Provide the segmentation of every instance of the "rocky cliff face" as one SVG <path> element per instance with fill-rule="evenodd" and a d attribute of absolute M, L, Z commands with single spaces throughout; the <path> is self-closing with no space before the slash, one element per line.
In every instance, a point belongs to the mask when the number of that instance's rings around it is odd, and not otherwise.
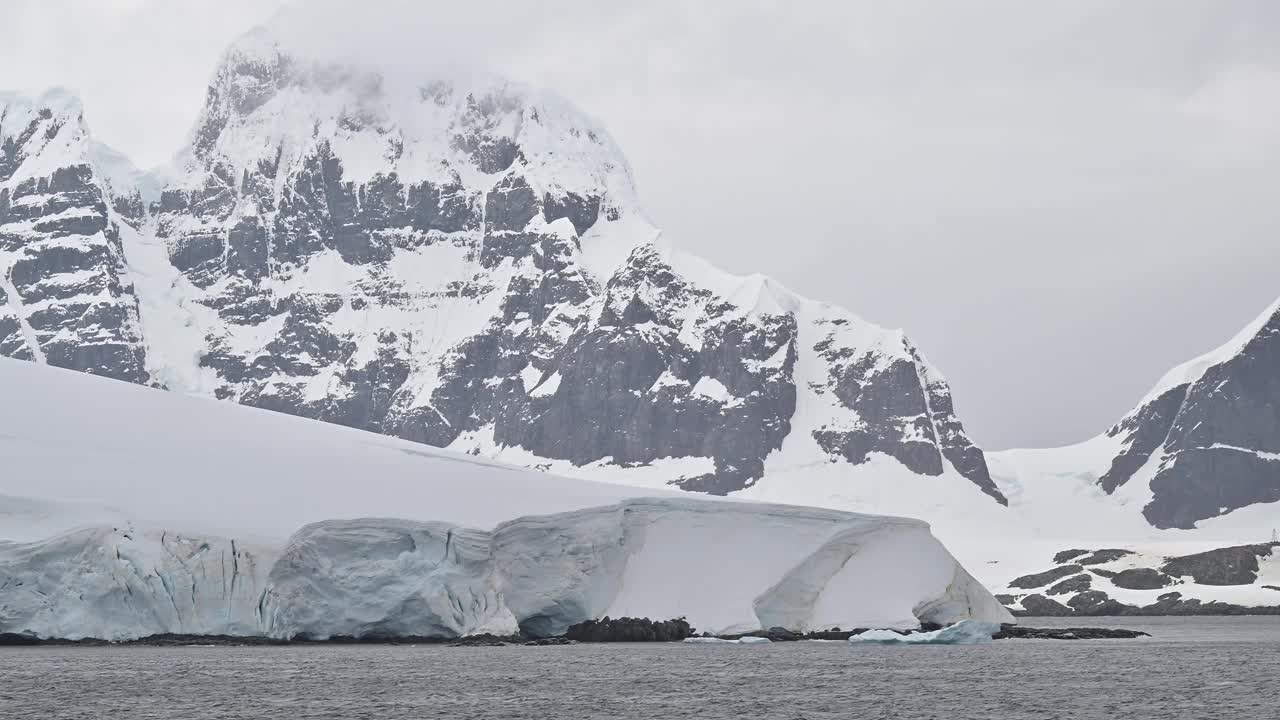
<path fill-rule="evenodd" d="M 128 191 L 112 193 L 107 179 L 95 167 L 95 161 L 106 165 L 108 160 L 90 140 L 76 99 L 62 92 L 52 92 L 34 101 L 0 95 L 0 354 L 133 382 L 146 382 L 145 356 L 136 303 L 121 245 L 118 209 L 129 210 L 133 198 Z"/>
<path fill-rule="evenodd" d="M 1098 481 L 1109 494 L 1131 482 L 1149 482 L 1151 498 L 1142 511 L 1150 523 L 1160 528 L 1191 528 L 1200 520 L 1215 517 L 1252 504 L 1280 502 L 1280 303 L 1271 307 L 1228 344 L 1169 373 L 1134 411 L 1107 433 L 1119 444 L 1109 468 Z"/>
<path fill-rule="evenodd" d="M 798 297 L 763 277 L 733 278 L 669 248 L 640 212 L 625 159 L 605 132 L 561 100 L 494 80 L 407 79 L 297 54 L 261 30 L 232 47 L 217 73 L 190 143 L 170 169 L 142 180 L 96 155 L 77 110 L 36 102 L 5 111 L 0 159 L 0 353 L 466 450 L 521 447 L 534 464 L 555 461 L 627 470 L 678 460 L 667 481 L 686 489 L 726 495 L 761 480 L 767 458 L 788 443 L 813 444 L 813 462 L 863 464 L 875 453 L 892 457 L 919 475 L 954 471 L 1001 504 L 981 451 L 965 436 L 946 384 L 901 333 L 882 330 L 845 311 Z"/>

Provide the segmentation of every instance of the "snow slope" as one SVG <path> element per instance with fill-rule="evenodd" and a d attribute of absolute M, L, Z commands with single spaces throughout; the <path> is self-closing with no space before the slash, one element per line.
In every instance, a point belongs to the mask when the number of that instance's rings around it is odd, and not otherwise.
<path fill-rule="evenodd" d="M 0 525 L 0 632 L 30 632 L 49 637 L 125 639 L 159 633 L 307 636 L 417 635 L 447 637 L 484 632 L 561 633 L 568 625 L 606 615 L 683 616 L 705 631 L 745 631 L 781 625 L 799 630 L 840 626 L 912 627 L 922 621 L 1008 620 L 1007 612 L 955 560 L 920 521 L 796 507 L 706 500 L 679 494 L 636 499 L 638 490 L 529 472 L 386 437 L 259 410 L 178 395 L 5 359 L 0 362 L 0 393 L 9 411 L 0 416 L 0 452 L 7 464 L 0 482 L 0 518 L 20 520 Z"/>
<path fill-rule="evenodd" d="M 96 378 L 58 369 L 0 358 L 0 392 L 6 411 L 0 414 L 1 495 L 28 496 L 121 508 L 140 521 L 204 533 L 245 536 L 280 542 L 305 524 L 336 517 L 393 517 L 440 518 L 483 529 L 520 515 L 552 513 L 609 503 L 640 493 L 635 489 L 541 474 L 361 431 Z M 53 517 L 47 535 L 62 530 L 60 517 Z"/>

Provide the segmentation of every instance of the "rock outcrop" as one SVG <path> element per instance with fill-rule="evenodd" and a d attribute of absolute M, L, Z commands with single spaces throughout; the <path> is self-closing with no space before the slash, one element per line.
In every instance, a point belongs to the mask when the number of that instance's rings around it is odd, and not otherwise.
<path fill-rule="evenodd" d="M 1019 616 L 1208 615 L 1279 614 L 1280 609 L 1263 581 L 1280 570 L 1272 555 L 1280 543 L 1217 548 L 1189 555 L 1163 556 L 1137 550 L 1110 548 L 1095 551 L 1073 550 L 1057 553 L 1053 558 L 1058 567 L 1011 580 L 996 598 Z M 1234 588 L 1230 593 L 1219 592 L 1223 588 Z"/>

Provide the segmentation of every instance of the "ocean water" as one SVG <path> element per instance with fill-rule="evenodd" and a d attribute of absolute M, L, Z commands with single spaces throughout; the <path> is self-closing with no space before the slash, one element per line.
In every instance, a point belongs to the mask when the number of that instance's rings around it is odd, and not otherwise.
<path fill-rule="evenodd" d="M 1085 625 L 1127 627 L 1152 632 L 1153 639 L 1094 641 L 1001 641 L 989 646 L 851 647 L 839 641 L 745 645 L 636 644 L 535 647 L 360 646 L 210 647 L 62 647 L 0 648 L 0 717 L 7 719 L 178 719 L 445 718 L 645 718 L 789 718 L 1086 719 L 1273 720 L 1280 717 L 1280 617 L 1100 619 L 1071 623 L 1049 619 L 1026 619 L 1029 626 Z"/>

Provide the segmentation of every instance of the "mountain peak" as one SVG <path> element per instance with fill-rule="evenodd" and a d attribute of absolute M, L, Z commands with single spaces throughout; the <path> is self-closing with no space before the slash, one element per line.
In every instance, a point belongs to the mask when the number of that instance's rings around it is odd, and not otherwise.
<path fill-rule="evenodd" d="M 192 166 L 223 165 L 237 174 L 264 164 L 290 164 L 325 144 L 341 166 L 343 181 L 363 183 L 381 174 L 408 183 L 424 180 L 486 189 L 515 166 L 537 195 L 601 197 L 617 208 L 633 206 L 635 193 L 625 156 L 602 126 L 566 100 L 489 73 L 454 65 L 403 64 L 379 61 L 376 54 L 352 53 L 342 45 L 323 47 L 294 31 L 286 15 L 241 37 L 227 52 L 210 85 L 206 105 L 194 131 L 185 164 L 188 174 Z"/>
<path fill-rule="evenodd" d="M 1168 372 L 1135 409 L 1109 430 L 1099 447 L 1108 447 L 1110 467 L 1097 478 L 1100 485 L 1107 493 L 1135 493 L 1145 502 L 1144 515 L 1156 527 L 1192 528 L 1198 523 L 1255 503 L 1280 502 L 1280 377 L 1280 301 L 1275 302 L 1225 344 Z"/>
<path fill-rule="evenodd" d="M 1200 356 L 1179 365 L 1164 375 L 1138 405 L 1139 408 L 1155 400 L 1170 390 L 1183 385 L 1194 384 L 1211 368 L 1229 360 L 1241 353 L 1258 335 L 1268 329 L 1280 328 L 1280 299 L 1278 299 L 1226 343 Z"/>
<path fill-rule="evenodd" d="M 84 122 L 82 104 L 77 94 L 64 88 L 53 88 L 35 95 L 0 93 L 0 186 L 14 187 L 29 181 L 47 177 L 60 168 L 72 167 L 87 162 L 90 145 L 89 133 Z"/>
<path fill-rule="evenodd" d="M 305 34 L 287 16 L 245 36 L 226 52 L 186 150 L 156 178 L 139 177 L 120 156 L 88 144 L 74 217 L 64 217 L 66 193 L 31 194 L 20 215 L 0 207 L 0 224 L 30 223 L 0 258 L 0 274 L 16 269 L 0 321 L 0 354 L 28 357 L 42 350 L 50 363 L 568 472 L 726 495 L 811 474 L 815 467 L 845 468 L 841 482 L 858 482 L 897 464 L 908 478 L 935 476 L 961 498 L 986 493 L 981 502 L 1005 502 L 955 415 L 948 386 L 899 331 L 883 330 L 839 308 L 803 299 L 764 275 L 734 276 L 672 249 L 640 211 L 626 158 L 604 129 L 569 101 L 452 63 L 395 64 Z M 91 312 L 105 292 L 113 301 L 111 318 Z M 137 191 L 147 178 L 160 185 L 158 192 Z"/>

